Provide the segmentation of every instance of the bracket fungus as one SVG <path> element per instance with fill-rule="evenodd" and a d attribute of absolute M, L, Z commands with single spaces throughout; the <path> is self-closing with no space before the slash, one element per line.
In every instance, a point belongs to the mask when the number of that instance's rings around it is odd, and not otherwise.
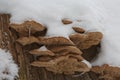
<path fill-rule="evenodd" d="M 34 21 L 25 21 L 24 23 L 20 24 L 10 24 L 10 28 L 14 29 L 15 31 L 19 33 L 20 36 L 27 36 L 35 34 L 36 32 L 40 32 L 45 30 L 45 27 L 39 23 L 38 23 Z"/>
<path fill-rule="evenodd" d="M 84 63 L 80 61 L 79 61 L 75 58 L 69 57 L 68 55 L 66 56 L 61 56 L 51 60 L 47 61 L 35 61 L 32 63 L 30 64 L 33 66 L 41 67 L 45 67 L 46 69 L 55 73 L 60 73 L 69 74 L 73 74 L 77 71 L 78 72 L 86 72 L 90 70 L 90 68 L 88 67 L 89 66 Z"/>
<path fill-rule="evenodd" d="M 39 40 L 35 37 L 33 36 L 29 36 L 31 37 L 22 37 L 16 40 L 17 42 L 23 46 L 28 45 L 34 43 L 38 43 L 39 45 Z"/>
<path fill-rule="evenodd" d="M 74 43 L 66 38 L 62 37 L 53 37 L 49 38 L 43 37 L 38 37 L 30 36 L 28 37 L 22 37 L 16 40 L 16 41 L 24 46 L 30 44 L 34 43 L 46 45 L 69 45 L 67 46 L 71 45 L 69 46 L 74 45 Z"/>
<path fill-rule="evenodd" d="M 55 65 L 50 67 L 47 67 L 46 69 L 55 73 L 60 73 L 69 74 L 73 74 L 77 71 L 78 72 L 86 72 L 90 70 L 91 69 L 87 67 L 87 65 L 81 62 L 79 62 L 75 59 L 71 58 L 67 59 L 65 59 L 59 62 Z"/>
<path fill-rule="evenodd" d="M 38 56 L 42 55 L 46 56 L 46 55 L 50 56 L 54 56 L 55 55 L 52 51 L 48 50 L 44 51 L 37 49 L 33 49 L 35 50 L 32 50 L 28 53 L 35 55 L 40 55 Z"/>
<path fill-rule="evenodd" d="M 84 54 L 82 50 L 85 49 L 87 49 L 92 46 L 95 45 L 99 44 L 102 38 L 102 33 L 98 32 L 91 32 L 85 33 L 85 30 L 81 28 L 77 27 L 72 27 L 75 32 L 74 34 L 69 35 L 69 39 L 61 36 L 52 37 L 48 37 L 44 35 L 45 36 L 37 35 L 39 36 L 34 36 L 35 33 L 38 32 L 44 31 L 45 29 L 47 30 L 44 26 L 40 24 L 33 21 L 27 21 L 22 24 L 11 24 L 11 28 L 15 30 L 20 35 L 17 39 L 16 42 L 22 45 L 23 47 L 27 45 L 32 46 L 32 44 L 37 44 L 39 45 L 35 48 L 31 48 L 27 51 L 31 54 L 29 55 L 35 56 L 35 58 L 31 63 L 32 66 L 37 67 L 43 67 L 49 71 L 51 71 L 55 73 L 71 74 L 75 74 L 75 72 L 86 72 L 90 71 L 91 67 L 83 61 L 86 61 L 82 54 Z M 73 22 L 67 19 L 63 19 L 62 21 L 64 25 L 70 24 Z M 31 27 L 30 32 L 28 28 L 28 27 Z M 27 34 L 30 33 L 30 35 Z M 45 47 L 40 47 L 43 46 Z M 39 46 L 39 50 L 38 48 Z"/>
<path fill-rule="evenodd" d="M 74 46 L 48 46 L 47 48 L 53 52 L 56 53 L 62 52 L 66 52 L 80 55 L 83 53 L 76 47 Z"/>
<path fill-rule="evenodd" d="M 93 72 L 99 75 L 99 79 L 102 80 L 102 79 L 107 80 L 119 80 L 120 79 L 120 75 L 119 71 L 120 73 L 120 68 L 118 67 L 116 67 L 110 66 L 106 64 L 102 66 L 95 66 L 90 70 Z"/>
<path fill-rule="evenodd" d="M 75 32 L 80 33 L 84 33 L 85 31 L 85 30 L 79 27 L 72 27 Z"/>
<path fill-rule="evenodd" d="M 73 23 L 72 22 L 71 20 L 67 19 L 62 19 L 62 23 L 66 25 L 69 24 Z"/>
<path fill-rule="evenodd" d="M 70 74 L 74 74 L 76 71 L 81 72 L 85 72 L 90 70 L 90 69 L 86 64 L 82 62 L 84 59 L 81 55 L 82 53 L 77 47 L 73 46 L 61 46 L 59 45 L 55 46 L 51 44 L 52 47 L 46 47 L 47 49 L 43 51 L 41 50 L 35 49 L 30 51 L 31 54 L 36 55 L 37 55 L 38 59 L 31 63 L 32 66 L 41 67 L 43 67 L 50 71 L 54 72 L 55 73 L 59 73 Z M 48 53 L 46 52 L 51 51 Z"/>
<path fill-rule="evenodd" d="M 66 38 L 62 37 L 52 37 L 48 38 L 44 37 L 40 37 L 38 38 L 40 42 L 41 43 L 45 45 L 74 45 L 74 43 L 70 40 Z"/>
<path fill-rule="evenodd" d="M 82 49 L 87 49 L 94 45 L 98 45 L 100 42 L 103 36 L 101 32 L 90 32 L 83 34 L 78 34 L 80 33 L 73 34 L 69 36 L 70 40 L 74 42 L 78 48 L 84 50 Z"/>

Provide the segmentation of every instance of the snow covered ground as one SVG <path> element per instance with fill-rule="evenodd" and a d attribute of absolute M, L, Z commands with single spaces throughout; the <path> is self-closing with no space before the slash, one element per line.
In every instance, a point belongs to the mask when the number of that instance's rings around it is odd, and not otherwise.
<path fill-rule="evenodd" d="M 96 61 L 97 62 L 92 63 L 96 65 L 101 65 L 106 63 L 111 65 L 114 66 L 120 66 L 120 42 L 119 44 L 120 38 L 120 30 L 119 32 L 120 28 L 120 0 L 96 0 L 96 2 L 98 2 L 103 9 L 103 12 L 102 13 L 106 14 L 102 16 L 104 16 L 104 25 L 103 23 L 104 27 L 104 37 L 102 43 L 102 53 L 101 51 L 100 55 Z"/>
<path fill-rule="evenodd" d="M 103 32 L 104 36 L 103 40 L 102 41 L 102 47 L 101 52 L 96 61 L 91 64 L 96 65 L 108 64 L 114 66 L 120 66 L 120 45 L 119 40 L 120 42 L 120 35 L 119 37 L 120 31 L 119 32 L 120 20 L 120 10 L 119 12 L 120 4 L 120 0 L 18 0 L 20 1 L 15 0 L 11 1 L 5 0 L 0 0 L 0 12 L 3 13 L 9 13 L 12 15 L 11 19 L 11 23 L 20 23 L 26 20 L 34 20 L 41 23 L 47 27 L 48 28 L 47 35 L 48 36 L 62 36 L 66 37 L 75 32 L 72 30 L 72 26 L 79 26 L 83 28 L 88 31 L 99 31 Z M 69 25 L 63 25 L 60 20 L 64 18 L 67 18 L 74 21 L 73 22 L 73 23 Z M 80 22 L 78 22 L 78 20 L 83 20 Z"/>
<path fill-rule="evenodd" d="M 5 52 L 5 51 L 0 49 L 0 80 L 14 80 L 15 77 L 18 77 L 18 67 L 14 62 L 10 53 L 9 52 Z"/>

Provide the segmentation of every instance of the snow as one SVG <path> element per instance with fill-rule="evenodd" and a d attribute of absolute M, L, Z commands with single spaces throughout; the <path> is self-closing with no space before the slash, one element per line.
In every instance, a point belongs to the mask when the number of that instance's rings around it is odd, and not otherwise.
<path fill-rule="evenodd" d="M 18 0 L 14 0 L 11 2 L 7 0 L 0 0 L 0 12 L 10 13 L 12 15 L 11 19 L 11 23 L 21 23 L 27 20 L 34 20 L 41 23 L 42 24 L 48 28 L 47 35 L 48 36 L 63 36 L 68 37 L 71 33 L 75 33 L 74 32 L 71 27 L 75 26 L 79 26 L 83 27 L 88 30 L 89 30 L 94 27 L 94 30 L 99 30 L 98 24 L 99 24 L 98 19 L 100 20 L 100 18 L 96 12 L 98 12 L 93 9 L 95 7 L 91 0 L 75 0 L 77 1 L 71 0 L 37 0 L 21 0 L 23 1 Z M 73 20 L 73 24 L 69 25 L 66 25 L 62 24 L 61 20 L 65 18 L 69 18 L 67 19 Z M 82 20 L 81 23 L 76 21 L 81 20 Z"/>
<path fill-rule="evenodd" d="M 18 76 L 18 68 L 16 64 L 14 62 L 12 58 L 12 57 L 9 52 L 5 52 L 4 50 L 0 49 L 0 80 L 14 80 L 14 78 Z"/>
<path fill-rule="evenodd" d="M 43 46 L 39 48 L 40 51 L 44 51 L 49 50 L 45 47 L 47 46 Z"/>
<path fill-rule="evenodd" d="M 102 47 L 101 52 L 98 57 L 97 60 L 94 60 L 96 61 L 91 64 L 96 65 L 108 64 L 112 66 L 120 66 L 120 48 L 119 50 L 120 46 L 119 42 L 120 40 L 120 35 L 119 37 L 120 31 L 119 32 L 120 28 L 120 10 L 119 12 L 120 6 L 120 0 L 97 0 L 98 4 L 99 2 L 100 4 L 104 9 L 104 12 L 107 14 L 104 19 L 105 19 L 104 22 L 104 37 L 102 41 L 102 45 L 101 45 Z"/>
<path fill-rule="evenodd" d="M 84 61 L 80 61 L 82 62 L 86 64 L 88 64 L 86 65 L 90 68 L 92 68 L 92 65 L 86 60 L 82 60 Z"/>
<path fill-rule="evenodd" d="M 11 20 L 10 18 L 11 23 L 21 23 L 27 20 L 34 20 L 42 24 L 48 28 L 47 35 L 48 36 L 63 36 L 68 38 L 68 36 L 74 32 L 72 29 L 73 26 L 77 26 L 81 27 L 87 31 L 100 31 L 102 32 L 104 36 L 101 45 L 101 51 L 98 57 L 95 61 L 92 62 L 92 65 L 99 65 L 108 64 L 114 66 L 120 66 L 120 45 L 119 43 L 120 39 L 119 35 L 120 31 L 119 27 L 120 23 L 120 10 L 119 12 L 120 4 L 119 6 L 120 2 L 119 0 L 14 0 L 10 1 L 6 0 L 0 0 L 0 12 L 3 13 L 9 13 L 12 15 Z M 63 19 L 66 18 L 72 20 L 73 22 L 72 24 L 66 25 L 62 24 L 61 20 Z M 80 22 L 78 21 L 79 19 L 80 21 Z"/>

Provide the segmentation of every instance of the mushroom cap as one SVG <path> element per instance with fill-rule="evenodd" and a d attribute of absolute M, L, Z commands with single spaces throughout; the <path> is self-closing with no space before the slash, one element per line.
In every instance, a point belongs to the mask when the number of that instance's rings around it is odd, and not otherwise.
<path fill-rule="evenodd" d="M 55 73 L 60 73 L 69 74 L 73 74 L 77 71 L 78 72 L 86 72 L 90 70 L 90 69 L 86 64 L 82 62 L 83 60 L 83 58 L 79 55 L 67 54 L 69 55 L 60 56 L 52 58 L 53 57 L 45 56 L 41 56 L 39 59 L 39 61 L 35 61 L 30 64 L 33 66 L 40 67 L 44 67 L 49 71 L 51 71 Z"/>
<path fill-rule="evenodd" d="M 107 73 L 116 73 L 120 75 L 119 71 L 120 73 L 120 68 L 118 67 L 109 66 L 108 64 L 105 64 L 101 66 L 93 66 L 91 70 L 92 71 L 96 73 L 102 73 L 103 71 Z"/>
<path fill-rule="evenodd" d="M 25 21 L 24 23 L 20 24 L 10 24 L 10 28 L 14 29 L 14 30 L 20 34 L 20 35 L 27 36 L 29 35 L 29 31 L 30 29 L 30 34 L 33 34 L 37 32 L 41 32 L 41 31 L 45 30 L 45 27 L 39 23 L 38 23 L 34 21 Z"/>
<path fill-rule="evenodd" d="M 71 20 L 67 19 L 62 19 L 62 23 L 66 25 L 69 24 L 73 23 L 72 22 Z"/>
<path fill-rule="evenodd" d="M 34 43 L 39 43 L 39 40 L 35 37 L 32 36 L 28 37 L 22 37 L 16 40 L 17 42 L 24 46 L 27 45 Z"/>
<path fill-rule="evenodd" d="M 76 45 L 85 41 L 86 39 L 87 41 L 88 36 L 84 34 L 74 33 L 76 34 L 71 34 L 69 37 L 71 41 L 73 41 Z"/>
<path fill-rule="evenodd" d="M 31 37 L 22 37 L 16 40 L 16 41 L 24 46 L 29 44 L 36 43 L 45 45 L 49 46 L 50 45 L 70 45 L 70 46 L 75 44 L 71 41 L 63 37 L 50 37 L 52 38 L 39 37 L 37 38 L 33 36 L 29 36 Z"/>
<path fill-rule="evenodd" d="M 73 46 L 48 46 L 47 48 L 53 52 L 56 53 L 61 54 L 59 53 L 63 54 L 62 53 L 64 54 L 66 51 L 68 54 L 71 53 L 81 55 L 82 53 L 77 47 Z"/>
<path fill-rule="evenodd" d="M 54 37 L 48 38 L 44 37 L 40 37 L 38 38 L 41 44 L 48 45 L 74 45 L 74 43 L 68 39 L 63 37 Z"/>
<path fill-rule="evenodd" d="M 85 30 L 79 27 L 72 27 L 75 32 L 80 33 L 84 33 L 85 31 Z"/>
<path fill-rule="evenodd" d="M 33 49 L 35 50 L 32 50 L 28 53 L 35 55 L 42 56 L 40 55 L 47 56 L 54 56 L 55 55 L 52 51 L 48 50 L 44 51 L 37 49 Z"/>
<path fill-rule="evenodd" d="M 49 67 L 55 64 L 55 63 L 51 61 L 50 63 L 50 61 L 46 62 L 40 61 L 35 61 L 31 63 L 32 66 L 41 67 Z"/>
<path fill-rule="evenodd" d="M 57 73 L 71 74 L 74 74 L 76 72 L 86 72 L 90 70 L 87 65 L 81 62 L 78 62 L 76 59 L 72 58 L 67 58 L 69 59 L 65 59 L 59 62 L 53 66 L 50 67 L 46 67 L 47 70 Z"/>
<path fill-rule="evenodd" d="M 93 72 L 97 74 L 99 74 L 99 78 L 101 78 L 107 80 L 119 80 L 120 79 L 120 75 L 119 71 L 120 73 L 120 68 L 118 67 L 108 66 L 110 65 L 105 64 L 101 66 L 93 66 L 91 70 Z"/>
<path fill-rule="evenodd" d="M 94 45 L 98 45 L 100 42 L 103 36 L 101 32 L 89 32 L 85 34 L 78 34 L 80 33 L 73 34 L 69 36 L 70 40 L 74 42 L 79 49 L 87 49 Z"/>

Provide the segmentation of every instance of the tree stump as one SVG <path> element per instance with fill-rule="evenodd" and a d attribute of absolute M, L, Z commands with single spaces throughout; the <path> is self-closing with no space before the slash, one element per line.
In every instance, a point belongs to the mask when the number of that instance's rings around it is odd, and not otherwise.
<path fill-rule="evenodd" d="M 0 48 L 7 50 L 9 50 L 10 51 L 12 55 L 14 60 L 15 60 L 16 64 L 18 64 L 19 68 L 19 79 L 17 80 L 112 80 L 114 79 L 109 79 L 105 77 L 101 78 L 99 77 L 102 75 L 103 75 L 101 71 L 100 73 L 96 71 L 96 68 L 90 71 L 83 74 L 79 73 L 74 73 L 77 75 L 73 75 L 57 74 L 49 71 L 44 68 L 35 67 L 30 65 L 32 61 L 33 62 L 36 58 L 37 57 L 32 55 L 28 52 L 31 50 L 39 48 L 39 47 L 43 45 L 37 44 L 32 44 L 23 46 L 17 42 L 15 41 L 17 40 L 22 36 L 28 36 L 29 38 L 30 34 L 31 33 L 20 35 L 13 29 L 10 27 L 10 23 L 9 18 L 10 20 L 10 15 L 8 14 L 0 14 Z M 88 55 L 90 53 L 98 53 L 98 46 L 99 48 L 98 44 L 96 49 L 96 46 L 92 46 L 91 48 L 83 50 L 82 51 Z M 89 58 L 85 56 L 87 55 L 83 55 L 87 60 L 91 60 L 91 57 Z M 41 34 L 38 33 L 34 34 L 36 35 L 32 34 L 37 37 L 37 36 Z M 41 32 L 43 35 L 46 30 L 43 32 Z M 92 57 L 96 55 L 97 54 L 93 54 L 93 56 Z M 119 80 L 115 78 L 114 80 Z M 109 72 L 112 73 L 112 72 L 113 71 Z M 41 36 L 43 36 L 42 34 Z M 109 74 L 108 72 L 107 74 Z"/>

